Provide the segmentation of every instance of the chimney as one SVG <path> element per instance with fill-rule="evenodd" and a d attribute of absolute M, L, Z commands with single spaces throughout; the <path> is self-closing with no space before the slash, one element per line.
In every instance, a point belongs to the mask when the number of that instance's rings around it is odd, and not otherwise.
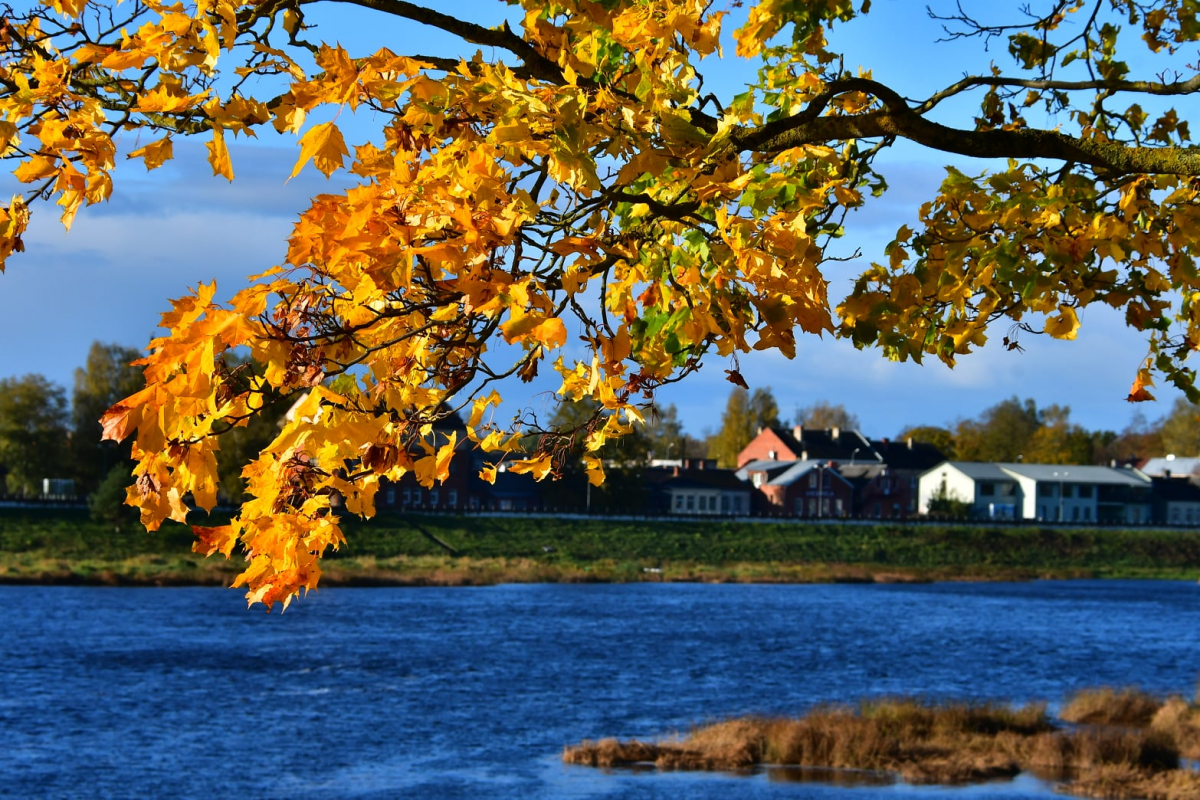
<path fill-rule="evenodd" d="M 908 437 L 906 442 L 907 444 L 907 448 L 910 450 L 914 449 L 913 448 L 913 439 L 910 435 L 910 437 Z"/>
<path fill-rule="evenodd" d="M 802 450 L 801 454 L 800 455 L 800 460 L 805 461 L 809 459 L 807 450 Z"/>
<path fill-rule="evenodd" d="M 792 428 L 792 435 L 797 441 L 801 441 L 803 437 L 803 428 L 801 425 L 797 425 Z"/>
<path fill-rule="evenodd" d="M 835 442 L 839 440 L 840 436 L 840 428 L 835 426 L 831 428 L 831 437 Z"/>
<path fill-rule="evenodd" d="M 680 466 L 675 464 L 672 468 L 673 477 L 678 477 L 680 473 Z"/>
<path fill-rule="evenodd" d="M 758 427 L 757 425 L 756 435 L 761 435 L 764 429 L 763 426 L 759 425 Z"/>

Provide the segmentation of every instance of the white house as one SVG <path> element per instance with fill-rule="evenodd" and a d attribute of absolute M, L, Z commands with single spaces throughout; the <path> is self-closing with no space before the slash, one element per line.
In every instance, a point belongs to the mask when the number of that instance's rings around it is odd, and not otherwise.
<path fill-rule="evenodd" d="M 1137 524 L 1150 522 L 1152 509 L 1151 479 L 1136 470 L 1101 466 L 978 462 L 946 462 L 922 474 L 919 484 L 919 503 L 922 513 L 928 513 L 930 500 L 942 496 L 970 503 L 972 516 L 978 518 L 1009 518 L 1069 522 L 1107 522 Z"/>
<path fill-rule="evenodd" d="M 1021 517 L 1022 501 L 1019 484 L 1015 478 L 1001 469 L 1000 465 L 988 462 L 953 462 L 947 461 L 927 471 L 920 476 L 918 484 L 918 508 L 921 514 L 928 514 L 930 503 L 938 497 L 971 504 L 970 516 L 974 518 L 1011 519 Z"/>

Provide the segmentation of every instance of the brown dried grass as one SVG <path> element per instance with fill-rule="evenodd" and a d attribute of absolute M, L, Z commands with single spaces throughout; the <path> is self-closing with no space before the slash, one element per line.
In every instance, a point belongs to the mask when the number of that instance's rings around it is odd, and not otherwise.
<path fill-rule="evenodd" d="M 660 769 L 737 770 L 763 764 L 897 773 L 910 783 L 956 784 L 1011 777 L 1024 769 L 1054 780 L 1069 780 L 1063 790 L 1081 796 L 1102 798 L 1139 797 L 1166 800 L 1200 797 L 1200 773 L 1179 769 L 1181 742 L 1200 743 L 1200 712 L 1180 699 L 1155 703 L 1156 712 L 1147 718 L 1144 702 L 1134 693 L 1109 691 L 1089 693 L 1087 717 L 1122 720 L 1147 720 L 1144 726 L 1091 725 L 1064 731 L 1051 724 L 1043 704 L 1015 708 L 986 704 L 933 704 L 912 699 L 872 700 L 855 707 L 823 706 L 798 719 L 747 717 L 700 726 L 685 737 L 652 743 L 603 740 L 565 749 L 563 758 L 569 763 L 608 767 L 654 762 Z M 1112 698 L 1115 707 L 1106 712 L 1099 711 L 1095 696 Z"/>
<path fill-rule="evenodd" d="M 1162 706 L 1160 699 L 1135 688 L 1114 689 L 1109 686 L 1096 689 L 1088 689 L 1075 693 L 1066 703 L 1060 713 L 1060 718 L 1067 722 L 1092 725 L 1117 725 L 1135 727 L 1146 727 Z"/>

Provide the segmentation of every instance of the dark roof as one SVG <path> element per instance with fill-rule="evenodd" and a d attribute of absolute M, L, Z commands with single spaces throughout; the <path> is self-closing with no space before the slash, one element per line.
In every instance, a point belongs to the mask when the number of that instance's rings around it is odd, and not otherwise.
<path fill-rule="evenodd" d="M 871 440 L 870 444 L 888 466 L 897 470 L 927 471 L 947 460 L 944 454 L 934 445 L 926 442 L 915 441 L 910 438 L 903 441 L 891 441 L 887 439 Z"/>
<path fill-rule="evenodd" d="M 877 456 L 867 439 L 856 430 L 825 429 L 805 428 L 771 428 L 772 432 L 801 460 L 805 458 L 812 460 L 830 460 L 847 461 L 851 459 L 877 461 Z"/>
<path fill-rule="evenodd" d="M 658 484 L 662 489 L 691 487 L 717 489 L 727 491 L 751 491 L 750 485 L 738 478 L 733 470 L 723 469 L 693 469 L 689 470 L 679 469 L 677 474 L 674 468 L 654 468 L 643 473 L 646 481 Z"/>
<path fill-rule="evenodd" d="M 1153 494 L 1161 500 L 1169 502 L 1200 502 L 1200 486 L 1191 480 L 1172 478 L 1152 477 Z"/>

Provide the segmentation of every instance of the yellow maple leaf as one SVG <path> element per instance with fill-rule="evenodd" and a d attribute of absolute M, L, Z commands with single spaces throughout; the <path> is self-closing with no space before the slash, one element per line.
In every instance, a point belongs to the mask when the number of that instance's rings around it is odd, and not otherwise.
<path fill-rule="evenodd" d="M 209 161 L 213 169 L 214 175 L 224 176 L 227 180 L 232 181 L 234 177 L 228 150 L 225 141 L 222 128 L 213 127 L 213 138 L 207 145 L 209 156 Z"/>
<path fill-rule="evenodd" d="M 539 458 L 524 459 L 513 462 L 508 470 L 516 474 L 530 474 L 538 481 L 545 479 L 552 469 L 553 459 L 551 455 L 546 455 Z"/>
<path fill-rule="evenodd" d="M 173 145 L 170 137 L 166 137 L 143 146 L 129 153 L 127 159 L 142 158 L 148 171 L 158 168 L 166 161 L 173 159 Z"/>
<path fill-rule="evenodd" d="M 290 176 L 295 177 L 309 160 L 328 178 L 335 170 L 342 168 L 344 159 L 349 153 L 340 130 L 332 121 L 314 126 L 300 139 L 301 154 Z"/>
<path fill-rule="evenodd" d="M 1080 324 L 1074 308 L 1064 304 L 1058 306 L 1059 313 L 1047 318 L 1045 326 L 1045 331 L 1054 338 L 1068 340 L 1075 340 Z"/>

